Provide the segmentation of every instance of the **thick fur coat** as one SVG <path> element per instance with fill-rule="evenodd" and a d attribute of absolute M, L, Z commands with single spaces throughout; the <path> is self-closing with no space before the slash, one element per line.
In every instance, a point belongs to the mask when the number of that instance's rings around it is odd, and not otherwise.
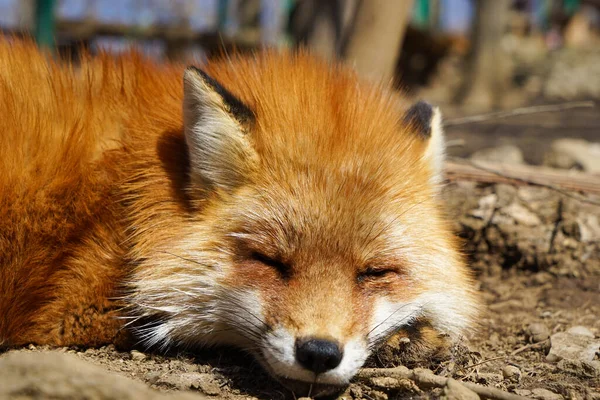
<path fill-rule="evenodd" d="M 457 337 L 470 326 L 477 307 L 468 274 L 443 215 L 438 195 L 443 157 L 443 141 L 439 111 L 422 102 L 410 108 L 395 92 L 360 80 L 351 69 L 317 60 L 308 54 L 269 52 L 208 62 L 201 70 L 174 64 L 157 64 L 136 55 L 86 57 L 77 65 L 56 62 L 29 43 L 2 38 L 0 45 L 0 341 L 5 346 L 37 344 L 96 346 L 118 340 L 123 332 L 130 332 L 145 345 L 190 347 L 225 342 L 250 350 L 273 375 L 300 381 L 338 385 L 347 383 L 375 347 L 396 332 L 419 324 L 441 336 Z M 299 356 L 304 338 L 316 338 L 337 348 L 338 358 L 324 371 Z"/>

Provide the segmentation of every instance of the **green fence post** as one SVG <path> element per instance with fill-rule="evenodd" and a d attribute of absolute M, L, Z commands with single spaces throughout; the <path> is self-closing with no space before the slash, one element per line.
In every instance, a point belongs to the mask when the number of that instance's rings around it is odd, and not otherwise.
<path fill-rule="evenodd" d="M 430 20 L 430 7 L 429 0 L 417 0 L 414 5 L 413 16 L 413 23 L 419 28 L 424 29 L 428 27 Z"/>
<path fill-rule="evenodd" d="M 228 16 L 228 10 L 229 4 L 228 0 L 219 0 L 218 5 L 218 28 L 220 31 L 224 30 L 227 22 Z"/>
<path fill-rule="evenodd" d="M 35 10 L 35 38 L 39 46 L 51 49 L 54 47 L 55 29 L 55 17 L 54 12 L 55 0 L 37 0 Z"/>
<path fill-rule="evenodd" d="M 573 15 L 578 9 L 580 5 L 580 0 L 564 0 L 563 7 L 567 15 Z"/>

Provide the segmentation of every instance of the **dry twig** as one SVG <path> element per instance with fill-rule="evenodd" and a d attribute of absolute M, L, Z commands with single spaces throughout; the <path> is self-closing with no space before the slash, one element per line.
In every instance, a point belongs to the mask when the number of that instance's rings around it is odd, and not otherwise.
<path fill-rule="evenodd" d="M 532 343 L 521 347 L 512 352 L 510 355 L 513 356 L 531 348 L 534 348 L 542 345 L 549 341 L 551 339 L 546 339 L 544 340 L 536 343 Z"/>
<path fill-rule="evenodd" d="M 507 356 L 497 356 L 499 357 L 495 357 L 483 360 L 474 364 L 465 366 L 466 367 L 462 368 L 464 370 L 474 368 L 474 367 L 482 365 L 492 361 L 494 361 L 507 358 L 505 357 Z"/>
<path fill-rule="evenodd" d="M 495 112 L 451 119 L 445 121 L 444 125 L 448 127 L 458 125 L 481 122 L 489 120 L 506 118 L 508 117 L 538 113 L 555 112 L 578 108 L 588 108 L 595 107 L 595 103 L 592 101 L 581 101 L 577 102 L 568 102 L 559 104 L 524 107 L 511 110 Z"/>
<path fill-rule="evenodd" d="M 458 181 L 463 180 L 468 181 L 530 185 L 548 188 L 568 197 L 590 204 L 600 205 L 600 202 L 574 193 L 575 192 L 586 192 L 592 194 L 600 195 L 600 177 L 591 174 L 577 173 L 549 168 L 521 165 L 512 165 L 484 162 L 475 162 L 471 160 L 452 157 L 446 165 L 446 176 L 451 181 Z"/>
<path fill-rule="evenodd" d="M 376 377 L 390 377 L 398 379 L 411 379 L 420 389 L 438 388 L 442 388 L 446 386 L 451 378 L 442 377 L 434 374 L 430 371 L 419 369 L 412 370 L 402 366 L 392 368 L 366 368 L 361 370 L 356 377 L 359 379 L 370 379 Z M 485 387 L 474 383 L 466 382 L 457 382 L 478 395 L 482 398 L 493 400 L 526 400 L 526 397 L 521 396 L 490 387 Z"/>

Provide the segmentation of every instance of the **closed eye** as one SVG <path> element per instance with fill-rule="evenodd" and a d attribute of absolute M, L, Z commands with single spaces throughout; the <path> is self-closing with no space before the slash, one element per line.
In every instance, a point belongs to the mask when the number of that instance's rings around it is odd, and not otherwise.
<path fill-rule="evenodd" d="M 388 268 L 372 268 L 370 267 L 365 270 L 359 273 L 356 279 L 360 282 L 367 280 L 374 280 L 372 281 L 379 280 L 385 278 L 390 278 L 398 273 L 396 270 Z"/>
<path fill-rule="evenodd" d="M 289 278 L 291 273 L 289 265 L 279 260 L 267 256 L 262 253 L 258 252 L 252 252 L 250 258 L 253 260 L 272 268 L 278 272 L 282 278 L 287 279 Z"/>

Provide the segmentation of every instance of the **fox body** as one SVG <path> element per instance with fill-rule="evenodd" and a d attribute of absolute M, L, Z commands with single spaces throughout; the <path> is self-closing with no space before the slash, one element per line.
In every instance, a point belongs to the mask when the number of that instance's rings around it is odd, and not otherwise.
<path fill-rule="evenodd" d="M 228 344 L 248 350 L 272 374 L 290 386 L 318 383 L 324 387 L 345 385 L 380 343 L 418 323 L 452 339 L 470 327 L 477 308 L 471 281 L 443 215 L 438 196 L 444 147 L 439 111 L 422 102 L 410 107 L 393 91 L 359 80 L 351 69 L 321 61 L 305 53 L 268 52 L 208 62 L 200 69 L 173 64 L 156 64 L 137 55 L 85 57 L 78 66 L 54 62 L 28 42 L 2 40 L 0 52 L 0 344 L 100 345 L 118 340 L 122 332 L 130 332 L 144 345 L 162 348 Z"/>

